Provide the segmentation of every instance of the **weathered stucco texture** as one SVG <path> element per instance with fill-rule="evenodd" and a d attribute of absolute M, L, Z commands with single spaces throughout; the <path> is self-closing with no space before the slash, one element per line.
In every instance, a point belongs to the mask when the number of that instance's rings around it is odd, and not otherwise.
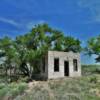
<path fill-rule="evenodd" d="M 79 53 L 67 52 L 52 51 L 48 51 L 47 55 L 45 57 L 45 71 L 44 76 L 48 79 L 53 79 L 66 77 L 64 73 L 64 62 L 67 61 L 69 62 L 69 77 L 77 77 L 81 76 L 81 67 L 80 54 Z M 59 58 L 59 72 L 54 72 L 54 60 L 55 58 Z M 78 69 L 76 72 L 73 67 L 74 67 L 73 63 L 73 59 L 77 59 L 77 63 Z"/>

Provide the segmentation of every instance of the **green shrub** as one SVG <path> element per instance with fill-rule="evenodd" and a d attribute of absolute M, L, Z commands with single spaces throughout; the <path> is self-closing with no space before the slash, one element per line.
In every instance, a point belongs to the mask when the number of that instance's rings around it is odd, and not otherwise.
<path fill-rule="evenodd" d="M 82 65 L 82 74 L 85 75 L 92 75 L 93 73 L 97 73 L 95 74 L 100 73 L 100 65 Z"/>
<path fill-rule="evenodd" d="M 18 82 L 28 82 L 29 78 L 30 77 L 23 77 L 19 78 Z"/>
<path fill-rule="evenodd" d="M 22 94 L 27 87 L 27 84 L 25 83 L 21 83 L 15 84 L 17 83 L 12 83 L 8 85 L 3 86 L 5 85 L 3 84 L 1 84 L 0 87 L 0 99 L 4 97 L 9 97 L 14 98 L 19 95 Z"/>
<path fill-rule="evenodd" d="M 27 84 L 26 83 L 22 83 L 18 85 L 18 89 L 21 94 L 27 87 Z"/>
<path fill-rule="evenodd" d="M 100 74 L 100 68 L 96 68 L 95 72 L 99 74 Z"/>
<path fill-rule="evenodd" d="M 8 94 L 10 96 L 14 97 L 18 95 L 22 94 L 27 87 L 27 84 L 26 83 L 22 83 L 14 84 L 14 83 L 9 86 L 11 88 Z"/>
<path fill-rule="evenodd" d="M 15 89 L 11 89 L 7 94 L 7 96 L 15 98 L 13 97 L 15 97 L 20 94 L 18 88 L 13 88 Z"/>
<path fill-rule="evenodd" d="M 97 78 L 98 77 L 94 76 L 90 78 L 90 82 L 95 83 L 97 83 Z"/>
<path fill-rule="evenodd" d="M 0 89 L 0 98 L 4 97 L 10 89 L 8 87 L 4 87 L 6 88 Z"/>
<path fill-rule="evenodd" d="M 3 89 L 5 86 L 5 84 L 3 83 L 0 84 L 0 89 Z"/>

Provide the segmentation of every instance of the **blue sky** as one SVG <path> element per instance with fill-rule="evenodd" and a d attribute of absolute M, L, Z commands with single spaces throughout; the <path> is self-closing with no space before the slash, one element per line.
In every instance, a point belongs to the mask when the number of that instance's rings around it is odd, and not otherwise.
<path fill-rule="evenodd" d="M 0 0 L 0 37 L 2 37 L 6 35 L 13 37 L 17 36 L 18 35 L 23 34 L 30 31 L 31 29 L 35 24 L 42 23 L 46 22 L 47 23 L 52 27 L 56 28 L 63 31 L 65 34 L 66 35 L 70 35 L 74 37 L 79 38 L 82 42 L 82 46 L 85 46 L 88 39 L 88 38 L 99 35 L 100 33 L 100 0 Z M 86 63 L 86 64 L 90 63 L 94 63 L 93 57 L 82 56 L 82 63 Z"/>

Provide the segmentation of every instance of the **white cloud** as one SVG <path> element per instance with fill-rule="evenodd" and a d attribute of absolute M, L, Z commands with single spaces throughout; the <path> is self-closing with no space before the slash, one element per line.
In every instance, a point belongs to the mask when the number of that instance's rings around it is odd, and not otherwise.
<path fill-rule="evenodd" d="M 43 20 L 38 20 L 30 21 L 26 20 L 28 21 L 22 20 L 17 22 L 11 19 L 8 19 L 0 17 L 0 22 L 2 22 L 6 24 L 9 24 L 13 26 L 17 27 L 17 30 L 12 30 L 13 33 L 17 33 L 17 31 L 22 30 L 30 31 L 35 25 L 45 23 L 45 21 Z M 0 29 L 0 31 L 6 32 L 6 31 L 10 32 L 6 29 Z M 7 35 L 6 33 L 5 35 Z"/>
<path fill-rule="evenodd" d="M 96 22 L 100 22 L 100 14 L 99 14 L 95 16 L 95 20 Z"/>
<path fill-rule="evenodd" d="M 10 24 L 14 26 L 18 26 L 19 24 L 13 20 L 0 17 L 0 21 L 6 23 Z"/>
<path fill-rule="evenodd" d="M 78 0 L 78 6 L 82 8 L 87 8 L 88 11 L 89 9 L 91 16 L 90 18 L 91 22 L 96 22 L 100 23 L 100 0 Z"/>

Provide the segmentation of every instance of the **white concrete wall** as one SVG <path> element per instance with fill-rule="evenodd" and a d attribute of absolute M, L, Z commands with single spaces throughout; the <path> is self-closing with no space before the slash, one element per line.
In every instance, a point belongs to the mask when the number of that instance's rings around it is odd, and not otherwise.
<path fill-rule="evenodd" d="M 48 51 L 48 57 L 46 59 L 46 63 L 47 61 L 45 68 L 46 66 L 46 71 L 45 76 L 46 74 L 48 79 L 60 78 L 65 77 L 64 74 L 64 61 L 69 61 L 69 77 L 76 77 L 81 76 L 81 69 L 80 54 L 78 53 L 68 52 L 64 52 L 52 51 Z M 59 58 L 59 72 L 54 72 L 54 58 Z M 73 66 L 73 59 L 77 59 L 78 63 L 78 71 L 76 72 L 72 69 L 74 69 Z"/>
<path fill-rule="evenodd" d="M 41 71 L 41 76 L 44 78 L 48 79 L 48 52 L 45 56 L 45 72 L 42 71 L 42 68 Z"/>

